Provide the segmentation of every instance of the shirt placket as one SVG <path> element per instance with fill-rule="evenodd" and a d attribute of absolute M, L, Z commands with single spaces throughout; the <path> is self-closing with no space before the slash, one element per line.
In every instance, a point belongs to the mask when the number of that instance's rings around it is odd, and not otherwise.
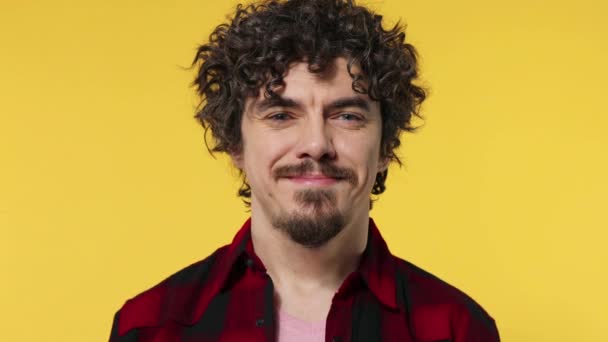
<path fill-rule="evenodd" d="M 246 341 L 273 342 L 276 340 L 276 327 L 274 309 L 274 286 L 270 277 L 261 263 L 248 258 L 246 264 L 248 268 L 246 276 L 256 284 L 252 291 L 248 294 L 249 298 L 243 298 L 242 305 L 249 303 L 252 307 L 248 311 L 252 314 L 248 320 L 247 325 L 254 327 Z"/>
<path fill-rule="evenodd" d="M 351 340 L 352 302 L 353 301 L 352 297 L 342 297 L 337 295 L 333 298 L 326 322 L 326 331 L 325 342 L 347 342 Z"/>

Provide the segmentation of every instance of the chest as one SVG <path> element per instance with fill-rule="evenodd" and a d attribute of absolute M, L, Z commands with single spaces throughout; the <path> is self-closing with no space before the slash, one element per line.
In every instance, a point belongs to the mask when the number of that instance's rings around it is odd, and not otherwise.
<path fill-rule="evenodd" d="M 259 281 L 236 285 L 231 291 L 219 294 L 210 302 L 198 322 L 191 326 L 187 326 L 172 322 L 162 326 L 138 331 L 137 342 L 143 342 L 272 342 L 279 341 L 280 336 L 272 282 L 267 278 Z M 368 292 L 360 291 L 347 295 L 333 298 L 326 317 L 324 334 L 319 341 L 334 342 L 359 342 L 363 341 L 406 342 L 412 341 L 404 313 L 398 310 L 391 310 L 384 307 Z"/>

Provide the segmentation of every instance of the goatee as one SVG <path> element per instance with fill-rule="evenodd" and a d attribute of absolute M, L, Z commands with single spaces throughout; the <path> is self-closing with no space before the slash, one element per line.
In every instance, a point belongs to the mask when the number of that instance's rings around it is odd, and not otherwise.
<path fill-rule="evenodd" d="M 344 228 L 345 222 L 344 216 L 339 212 L 335 206 L 335 195 L 333 191 L 329 190 L 308 189 L 296 192 L 295 197 L 296 202 L 305 209 L 300 212 L 280 215 L 273 218 L 273 226 L 287 234 L 294 242 L 311 249 L 318 248 L 324 245 L 338 234 Z"/>

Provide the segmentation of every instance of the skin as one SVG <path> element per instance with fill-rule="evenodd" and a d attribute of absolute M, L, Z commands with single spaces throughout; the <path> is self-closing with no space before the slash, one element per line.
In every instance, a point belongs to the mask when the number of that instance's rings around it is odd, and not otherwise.
<path fill-rule="evenodd" d="M 379 104 L 352 89 L 352 79 L 347 70 L 345 58 L 337 58 L 329 69 L 321 75 L 309 73 L 307 63 L 293 63 L 284 78 L 285 86 L 276 91 L 285 101 L 266 103 L 262 93 L 256 98 L 247 98 L 241 126 L 243 145 L 240 153 L 231 155 L 235 165 L 244 171 L 252 190 L 251 207 L 253 246 L 273 281 L 278 307 L 291 315 L 307 321 L 324 321 L 331 305 L 331 300 L 346 277 L 356 269 L 367 240 L 370 200 L 369 196 L 377 173 L 386 170 L 389 161 L 380 156 L 382 124 Z M 290 235 L 274 226 L 275 218 L 293 215 L 308 217 L 329 213 L 340 213 L 344 219 L 344 225 L 337 235 L 317 246 L 306 246 L 293 240 Z M 296 200 L 296 194 L 305 190 L 322 191 L 331 194 L 332 200 L 313 206 Z M 276 173 L 281 167 L 298 165 L 304 162 L 312 163 L 315 167 L 303 174 L 286 174 L 277 178 Z M 354 178 L 346 179 L 324 174 L 319 166 L 324 162 L 348 172 Z"/>

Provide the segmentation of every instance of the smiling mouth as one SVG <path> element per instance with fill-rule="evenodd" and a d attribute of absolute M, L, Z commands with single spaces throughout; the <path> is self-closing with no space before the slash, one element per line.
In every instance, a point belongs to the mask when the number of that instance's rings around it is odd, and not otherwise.
<path fill-rule="evenodd" d="M 341 180 L 340 178 L 336 178 L 323 175 L 300 175 L 296 176 L 285 177 L 291 181 L 298 184 L 314 186 L 322 186 L 331 185 Z"/>

